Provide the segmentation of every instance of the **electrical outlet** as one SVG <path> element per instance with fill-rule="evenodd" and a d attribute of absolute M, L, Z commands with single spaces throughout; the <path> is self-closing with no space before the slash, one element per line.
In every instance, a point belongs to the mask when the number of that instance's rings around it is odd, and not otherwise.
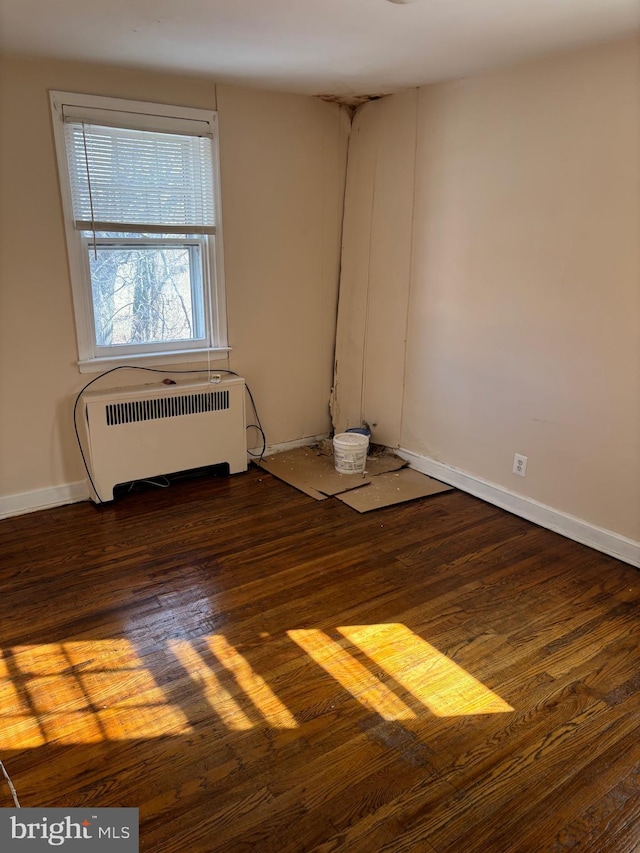
<path fill-rule="evenodd" d="M 527 461 L 528 461 L 526 456 L 516 453 L 514 456 L 513 473 L 523 477 L 526 475 Z"/>

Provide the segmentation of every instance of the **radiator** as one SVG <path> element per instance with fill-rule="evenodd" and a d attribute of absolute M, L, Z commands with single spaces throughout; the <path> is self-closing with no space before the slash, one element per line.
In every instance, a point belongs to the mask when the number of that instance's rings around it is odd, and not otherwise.
<path fill-rule="evenodd" d="M 87 466 L 93 482 L 88 484 L 92 501 L 99 502 L 113 500 L 114 485 L 227 462 L 231 474 L 247 470 L 245 403 L 245 383 L 241 377 L 229 377 L 217 383 L 178 384 L 169 386 L 158 384 L 130 387 L 106 391 L 87 392 L 81 399 L 81 424 L 85 427 L 84 449 Z"/>

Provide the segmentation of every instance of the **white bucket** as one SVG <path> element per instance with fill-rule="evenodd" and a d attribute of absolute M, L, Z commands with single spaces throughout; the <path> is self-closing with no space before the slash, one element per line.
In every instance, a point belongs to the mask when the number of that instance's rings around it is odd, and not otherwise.
<path fill-rule="evenodd" d="M 366 462 L 369 443 L 369 436 L 350 432 L 335 435 L 333 439 L 334 458 L 336 471 L 343 474 L 364 473 Z"/>

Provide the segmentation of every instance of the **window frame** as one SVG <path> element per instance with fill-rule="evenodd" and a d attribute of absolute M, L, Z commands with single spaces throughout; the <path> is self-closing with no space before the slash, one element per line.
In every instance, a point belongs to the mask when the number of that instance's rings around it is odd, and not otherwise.
<path fill-rule="evenodd" d="M 95 372 L 124 363 L 195 362 L 227 357 L 230 348 L 228 344 L 224 275 L 218 127 L 217 115 L 215 111 L 51 90 L 50 95 L 58 169 L 76 326 L 79 372 Z M 78 229 L 74 219 L 64 129 L 64 109 L 71 111 L 73 117 L 98 124 L 102 123 L 142 130 L 163 130 L 168 132 L 200 127 L 205 123 L 212 140 L 212 161 L 214 188 L 215 233 L 211 235 L 190 234 L 182 242 L 185 246 L 195 238 L 203 244 L 202 271 L 202 292 L 205 333 L 204 340 L 191 339 L 187 342 L 177 342 L 98 347 L 95 334 L 93 296 L 86 233 Z M 97 244 L 115 239 L 97 237 Z M 166 243 L 176 245 L 175 240 L 167 238 Z M 94 244 L 91 237 L 88 249 Z M 143 238 L 137 245 L 144 245 Z"/>
<path fill-rule="evenodd" d="M 189 254 L 191 300 L 200 308 L 196 318 L 202 327 L 202 334 L 176 343 L 186 351 L 201 350 L 207 344 L 207 317 L 211 315 L 211 308 L 207 284 L 208 257 L 215 248 L 210 246 L 206 235 L 190 235 L 182 239 L 174 237 L 158 237 L 111 237 L 95 236 L 95 246 L 99 252 L 102 249 L 123 249 L 132 248 L 145 249 L 161 247 L 185 249 Z M 94 344 L 96 359 L 118 357 L 129 358 L 133 346 L 136 352 L 133 357 L 156 354 L 165 354 L 168 345 L 164 342 L 150 342 L 141 344 L 101 345 L 96 339 Z M 96 323 L 92 281 L 89 267 L 91 254 L 94 248 L 94 237 L 87 231 L 80 232 L 84 263 L 87 267 L 88 279 L 92 294 L 89 304 L 91 312 L 91 332 L 95 335 Z M 201 264 L 193 264 L 192 251 L 195 247 L 200 250 Z"/>

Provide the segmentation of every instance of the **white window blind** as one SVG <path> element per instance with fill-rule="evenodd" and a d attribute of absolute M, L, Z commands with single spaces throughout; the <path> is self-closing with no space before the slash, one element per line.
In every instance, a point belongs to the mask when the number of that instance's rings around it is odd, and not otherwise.
<path fill-rule="evenodd" d="M 76 230 L 191 234 L 196 233 L 215 234 L 215 194 L 211 139 L 207 136 L 187 135 L 105 126 L 67 119 L 64 126 L 73 214 Z"/>

